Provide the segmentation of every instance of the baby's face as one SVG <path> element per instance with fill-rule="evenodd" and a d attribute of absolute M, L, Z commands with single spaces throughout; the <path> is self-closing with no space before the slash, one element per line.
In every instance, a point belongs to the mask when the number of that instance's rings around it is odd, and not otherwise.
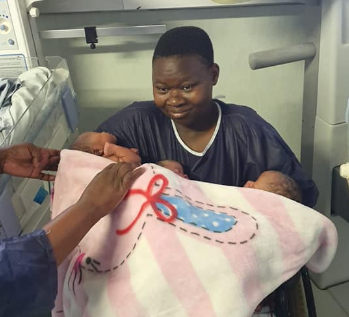
<path fill-rule="evenodd" d="M 188 177 L 184 172 L 183 166 L 178 162 L 170 160 L 164 160 L 166 161 L 162 161 L 161 166 L 172 171 L 176 174 L 184 178 L 188 178 Z"/>

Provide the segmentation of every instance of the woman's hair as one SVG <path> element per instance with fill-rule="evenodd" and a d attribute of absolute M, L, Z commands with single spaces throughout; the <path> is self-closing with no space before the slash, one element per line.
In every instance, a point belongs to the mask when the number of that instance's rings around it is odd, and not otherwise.
<path fill-rule="evenodd" d="M 153 56 L 153 62 L 158 58 L 166 57 L 196 55 L 200 56 L 204 64 L 205 64 L 209 67 L 213 65 L 214 61 L 214 56 L 212 43 L 208 35 L 205 31 L 200 28 L 192 26 L 185 26 L 171 29 L 162 35 L 159 40 L 155 48 Z"/>

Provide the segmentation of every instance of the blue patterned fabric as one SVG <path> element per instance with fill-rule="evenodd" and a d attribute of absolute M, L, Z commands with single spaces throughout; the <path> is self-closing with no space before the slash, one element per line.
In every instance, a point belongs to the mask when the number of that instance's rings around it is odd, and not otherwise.
<path fill-rule="evenodd" d="M 220 233 L 230 231 L 236 223 L 235 218 L 229 215 L 223 213 L 219 213 L 214 211 L 203 208 L 199 208 L 194 206 L 190 203 L 181 198 L 177 197 L 166 196 L 162 195 L 161 198 L 165 200 L 175 207 L 177 211 L 177 218 L 187 224 L 202 228 L 212 232 Z M 166 207 L 158 203 L 156 205 L 161 211 L 165 215 L 169 216 L 169 212 Z"/>

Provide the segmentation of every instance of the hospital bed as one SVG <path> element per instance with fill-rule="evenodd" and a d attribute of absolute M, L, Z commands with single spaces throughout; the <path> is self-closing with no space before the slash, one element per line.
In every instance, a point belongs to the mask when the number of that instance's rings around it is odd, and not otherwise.
<path fill-rule="evenodd" d="M 0 147 L 29 142 L 39 146 L 60 149 L 65 146 L 77 131 L 77 125 L 78 121 L 74 90 L 70 78 L 69 70 L 65 60 L 58 57 L 47 57 L 44 64 L 39 65 L 39 61 L 35 57 L 24 60 L 27 70 L 23 73 L 21 69 L 23 60 L 20 67 L 2 67 L 1 74 L 10 77 L 24 78 L 28 74 L 35 73 L 32 77 L 27 76 L 27 80 L 23 82 L 23 86 L 12 96 L 12 104 L 1 109 L 2 119 L 8 122 L 7 126 L 0 131 Z M 1 225 L 0 238 L 8 236 L 16 236 L 22 233 L 30 232 L 40 227 L 50 219 L 50 210 L 49 205 L 50 199 L 49 190 L 49 184 L 40 180 L 26 179 L 0 175 L 0 205 L 1 211 L 0 220 Z M 41 82 L 36 86 L 30 81 L 35 81 L 38 73 L 41 77 Z M 15 94 L 22 94 L 21 98 L 14 102 Z M 42 80 L 43 72 L 46 77 Z"/>

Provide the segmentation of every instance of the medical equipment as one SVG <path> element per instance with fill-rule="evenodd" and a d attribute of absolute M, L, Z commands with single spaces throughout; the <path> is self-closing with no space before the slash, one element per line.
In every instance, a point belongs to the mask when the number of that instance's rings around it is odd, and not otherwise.
<path fill-rule="evenodd" d="M 58 57 L 49 57 L 45 59 L 41 53 L 40 42 L 32 40 L 37 36 L 35 17 L 39 14 L 36 8 L 32 7 L 32 1 L 1 1 L 0 2 L 0 78 L 22 78 L 23 87 L 14 94 L 13 100 L 18 100 L 8 107 L 2 107 L 1 112 L 2 123 L 6 121 L 6 125 L 2 124 L 0 136 L 0 147 L 22 142 L 30 142 L 40 146 L 61 149 L 71 136 L 76 132 L 78 120 L 75 99 L 75 93 L 70 78 L 69 70 L 65 60 Z M 1 175 L 0 180 L 1 238 L 8 236 L 15 236 L 22 233 L 30 232 L 40 227 L 50 219 L 49 198 L 49 186 L 42 181 L 23 179 Z M 31 78 L 26 75 L 31 73 L 35 74 Z"/>
<path fill-rule="evenodd" d="M 349 251 L 347 242 L 349 229 L 348 214 L 348 206 L 343 205 L 348 201 L 348 188 L 346 188 L 347 194 L 343 196 L 343 186 L 338 185 L 338 166 L 347 161 L 349 152 L 348 143 L 348 111 L 347 107 L 348 91 L 345 78 L 349 72 L 348 36 L 349 32 L 348 22 L 349 16 L 349 8 L 346 1 L 322 1 L 322 19 L 319 55 L 319 62 L 317 96 L 317 104 L 310 104 L 308 94 L 315 93 L 314 89 L 309 89 L 309 83 L 304 82 L 304 100 L 301 161 L 303 165 L 308 171 L 312 171 L 313 178 L 319 188 L 320 194 L 316 208 L 330 218 L 337 226 L 339 234 L 339 245 L 337 255 L 334 262 L 328 271 L 321 275 L 311 275 L 319 287 L 326 288 L 349 280 L 349 273 L 344 263 L 349 263 Z M 265 52 L 254 53 L 250 55 L 250 65 L 252 69 L 257 69 L 285 63 L 308 59 L 305 70 L 305 81 L 312 64 L 316 63 L 315 55 L 316 49 L 311 42 L 282 49 L 277 49 Z M 343 174 L 346 166 L 341 166 Z M 336 210 L 340 204 L 342 206 L 341 210 Z"/>
<path fill-rule="evenodd" d="M 233 6 L 256 6 L 265 5 L 286 4 L 290 5 L 305 4 L 314 4 L 317 2 L 313 0 L 253 0 L 249 1 L 243 0 L 193 0 L 189 1 L 185 0 L 171 0 L 167 1 L 155 0 L 113 0 L 105 0 L 98 3 L 92 0 L 84 1 L 86 0 L 77 0 L 73 1 L 65 0 L 61 0 L 59 3 L 52 0 L 46 0 L 38 6 L 46 12 L 71 12 L 106 11 L 147 10 L 182 8 L 218 7 Z"/>
<path fill-rule="evenodd" d="M 33 143 L 38 146 L 61 149 L 72 135 L 77 131 L 77 111 L 75 103 L 74 94 L 66 61 L 58 57 L 48 57 L 47 62 L 47 68 L 38 67 L 38 61 L 33 58 L 31 60 L 25 59 L 26 65 L 31 65 L 29 70 L 18 76 L 23 79 L 23 86 L 12 96 L 12 104 L 0 109 L 2 121 L 7 119 L 8 125 L 3 125 L 0 134 L 0 147 L 26 142 Z M 47 183 L 39 180 L 25 179 L 0 175 L 0 196 L 2 231 L 1 237 L 18 235 L 22 232 L 30 232 L 40 227 L 50 219 L 49 204 L 49 188 Z M 3 67 L 2 71 L 10 74 L 18 72 L 18 68 L 8 67 Z M 33 76 L 28 76 L 32 72 Z"/>

